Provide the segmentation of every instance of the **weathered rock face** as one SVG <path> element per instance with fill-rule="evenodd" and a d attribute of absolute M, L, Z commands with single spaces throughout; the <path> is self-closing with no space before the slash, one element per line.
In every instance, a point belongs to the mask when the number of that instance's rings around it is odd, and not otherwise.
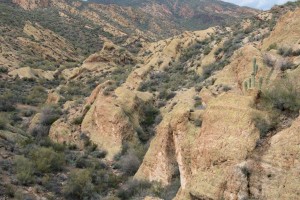
<path fill-rule="evenodd" d="M 203 114 L 203 123 L 200 132 L 191 148 L 191 159 L 190 164 L 191 174 L 187 182 L 187 184 L 182 186 L 181 191 L 178 195 L 177 199 L 184 199 L 186 189 L 190 193 L 197 197 L 200 196 L 213 199 L 217 199 L 221 197 L 222 189 L 223 184 L 227 181 L 233 167 L 247 158 L 248 153 L 254 149 L 259 136 L 259 134 L 251 120 L 253 110 L 250 106 L 254 104 L 254 100 L 252 97 L 248 97 L 232 94 L 226 94 L 220 96 L 209 103 L 207 108 Z"/>
<path fill-rule="evenodd" d="M 138 179 L 146 179 L 152 181 L 158 181 L 165 185 L 170 184 L 177 168 L 184 174 L 189 173 L 187 166 L 186 159 L 187 152 L 191 149 L 187 148 L 191 143 L 193 138 L 196 133 L 197 128 L 190 122 L 191 116 L 190 108 L 192 108 L 194 103 L 193 97 L 196 92 L 192 89 L 178 94 L 174 100 L 177 104 L 173 107 L 171 104 L 167 113 L 163 116 L 163 120 L 157 128 L 157 132 L 155 137 L 152 141 L 148 151 L 141 166 L 135 176 Z M 181 183 L 186 184 L 185 176 L 182 176 Z"/>
<path fill-rule="evenodd" d="M 46 71 L 39 69 L 33 69 L 29 67 L 24 67 L 22 68 L 16 69 L 8 73 L 8 74 L 14 78 L 18 77 L 22 79 L 24 78 L 33 79 L 40 79 L 53 80 L 55 72 L 51 71 Z"/>
<path fill-rule="evenodd" d="M 105 93 L 105 89 L 111 85 L 111 82 L 106 82 L 106 83 L 98 87 L 92 95 L 88 101 L 91 105 L 91 107 L 85 116 L 82 123 L 81 128 L 82 132 L 86 133 L 91 139 L 95 144 L 97 144 L 108 152 L 107 158 L 111 159 L 121 150 L 123 142 L 126 141 L 137 142 L 138 140 L 136 133 L 136 128 L 139 127 L 139 121 L 138 116 L 140 116 L 142 112 L 141 110 L 144 102 L 138 95 L 129 90 L 125 88 L 119 89 L 113 93 L 115 95 L 107 94 Z"/>
<path fill-rule="evenodd" d="M 29 22 L 27 22 L 23 28 L 23 32 L 30 37 L 34 37 L 34 41 L 31 40 L 27 38 L 19 37 L 18 38 L 19 42 L 23 45 L 28 47 L 38 54 L 42 54 L 43 59 L 50 59 L 58 61 L 67 60 L 72 60 L 74 61 L 82 59 L 76 55 L 75 50 L 71 44 L 64 38 L 50 30 L 46 29 L 41 26 L 37 24 L 33 24 Z"/>
<path fill-rule="evenodd" d="M 50 6 L 51 0 L 13 0 L 13 3 L 17 4 L 21 7 L 26 10 L 30 10 L 38 8 L 45 8 Z"/>
<path fill-rule="evenodd" d="M 291 127 L 278 133 L 270 140 L 270 144 L 269 148 L 262 157 L 261 165 L 261 169 L 259 172 L 258 170 L 254 171 L 254 178 L 250 178 L 250 186 L 254 185 L 257 188 L 250 188 L 251 190 L 258 191 L 261 187 L 261 196 L 266 199 L 295 199 L 299 198 L 300 192 L 300 188 L 298 187 L 300 179 L 300 167 L 300 146 L 299 148 L 300 140 L 299 134 L 300 130 L 300 118 L 298 117 L 293 123 Z M 255 181 L 259 179 L 261 181 Z"/>
<path fill-rule="evenodd" d="M 135 176 L 136 179 L 144 179 L 152 181 L 158 181 L 165 185 L 170 184 L 175 169 L 178 165 L 180 173 L 181 187 L 175 199 L 181 200 L 190 199 L 248 199 L 252 198 L 259 199 L 298 199 L 300 192 L 298 186 L 300 182 L 299 175 L 299 154 L 300 150 L 298 133 L 300 121 L 299 117 L 293 122 L 292 126 L 280 131 L 273 136 L 265 140 L 265 143 L 258 147 L 257 145 L 260 140 L 259 130 L 254 126 L 253 114 L 259 112 L 255 107 L 259 94 L 256 90 L 246 91 L 242 84 L 251 77 L 253 57 L 259 66 L 257 77 L 262 77 L 271 82 L 280 76 L 276 61 L 273 70 L 265 66 L 263 55 L 270 52 L 264 52 L 264 43 L 261 51 L 260 46 L 251 44 L 243 47 L 236 51 L 229 64 L 224 69 L 212 76 L 214 83 L 202 89 L 200 94 L 205 104 L 205 109 L 196 115 L 189 111 L 194 108 L 192 103 L 185 99 L 185 103 L 178 102 L 171 111 L 164 110 L 163 120 L 157 128 L 157 133 L 151 144 L 142 164 Z M 281 44 L 288 44 L 297 43 L 299 31 L 297 26 L 289 27 L 287 32 L 291 32 L 292 37 L 282 36 L 278 33 L 286 34 L 280 24 L 284 22 L 294 24 L 299 22 L 295 17 L 299 13 L 297 9 L 295 12 L 286 14 L 265 42 L 277 41 Z M 227 92 L 221 92 L 216 89 L 221 84 L 230 86 L 231 90 Z M 190 122 L 193 118 L 202 120 L 201 129 Z M 291 78 L 295 80 L 299 70 L 297 69 L 286 73 L 296 75 Z M 291 22 L 287 21 L 287 16 L 293 16 Z M 186 91 L 185 97 L 192 98 Z M 283 58 L 277 55 L 277 60 Z"/>
<path fill-rule="evenodd" d="M 280 48 L 280 46 L 296 48 L 299 49 L 300 47 L 300 23 L 299 19 L 300 15 L 300 8 L 297 8 L 296 10 L 292 12 L 292 11 L 283 16 L 277 23 L 275 27 L 270 36 L 263 43 L 263 49 L 265 50 L 272 44 L 277 44 Z"/>

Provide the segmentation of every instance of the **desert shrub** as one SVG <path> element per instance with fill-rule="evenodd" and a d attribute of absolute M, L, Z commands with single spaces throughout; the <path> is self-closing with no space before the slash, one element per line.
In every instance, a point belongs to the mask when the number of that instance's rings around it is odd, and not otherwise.
<path fill-rule="evenodd" d="M 292 69 L 294 66 L 293 62 L 289 61 L 291 60 L 286 59 L 282 59 L 278 61 L 278 65 L 281 71 L 286 71 L 284 70 Z"/>
<path fill-rule="evenodd" d="M 156 116 L 159 114 L 159 110 L 157 109 L 153 106 L 149 104 L 147 104 L 146 106 L 145 104 L 143 111 L 144 109 L 144 118 L 142 122 L 140 123 L 144 126 L 150 126 L 154 124 Z"/>
<path fill-rule="evenodd" d="M 0 111 L 13 111 L 15 109 L 15 105 L 16 101 L 14 96 L 12 92 L 10 91 L 5 91 L 4 93 L 0 95 Z"/>
<path fill-rule="evenodd" d="M 214 53 L 215 56 L 218 56 L 223 50 L 223 48 L 218 48 Z"/>
<path fill-rule="evenodd" d="M 29 92 L 29 93 L 26 97 L 25 101 L 27 104 L 34 105 L 38 105 L 44 103 L 47 98 L 47 92 L 44 87 L 40 86 L 34 86 Z"/>
<path fill-rule="evenodd" d="M 293 51 L 292 54 L 294 56 L 299 56 L 300 54 L 300 49 Z"/>
<path fill-rule="evenodd" d="M 132 197 L 136 195 L 139 195 L 139 197 L 142 197 L 147 195 L 147 192 L 149 195 L 149 191 L 148 193 L 147 190 L 151 189 L 152 186 L 151 183 L 150 183 L 146 181 L 133 180 L 129 180 L 118 192 L 118 197 L 122 199 L 122 200 L 133 199 Z M 142 199 L 144 198 L 139 198 Z"/>
<path fill-rule="evenodd" d="M 57 106 L 53 105 L 49 105 L 44 107 L 43 106 L 41 113 L 40 123 L 43 125 L 49 126 L 50 125 L 54 122 L 59 118 L 61 114 L 61 110 Z"/>
<path fill-rule="evenodd" d="M 227 92 L 233 89 L 231 87 L 227 85 L 223 85 L 222 87 L 222 91 Z"/>
<path fill-rule="evenodd" d="M 104 158 L 105 158 L 107 154 L 107 151 L 103 150 L 95 150 L 97 151 L 93 151 L 91 154 L 92 156 L 96 158 L 101 158 L 99 159 Z"/>
<path fill-rule="evenodd" d="M 208 46 L 204 49 L 204 53 L 203 51 L 204 55 L 208 55 L 211 51 L 213 49 L 209 46 Z"/>
<path fill-rule="evenodd" d="M 274 128 L 275 128 L 276 124 L 274 120 L 274 123 L 272 123 L 266 118 L 267 117 L 260 114 L 255 113 L 254 115 L 253 113 L 252 119 L 254 123 L 256 128 L 259 130 L 260 134 L 260 138 L 264 138 L 267 134 L 268 132 Z"/>
<path fill-rule="evenodd" d="M 73 124 L 76 125 L 80 125 L 81 124 L 83 120 L 83 116 L 79 116 L 75 118 L 74 117 Z"/>
<path fill-rule="evenodd" d="M 204 80 L 205 79 L 209 77 L 213 74 L 213 72 L 223 69 L 228 63 L 229 62 L 225 60 L 225 62 L 223 59 L 222 61 L 213 63 L 206 66 L 203 66 L 203 70 L 202 75 Z"/>
<path fill-rule="evenodd" d="M 278 54 L 279 54 L 285 57 L 290 56 L 292 55 L 293 51 L 291 48 L 281 47 L 278 49 Z"/>
<path fill-rule="evenodd" d="M 151 104 L 147 104 L 143 106 L 144 115 L 141 121 L 140 122 L 141 128 L 139 128 L 136 130 L 139 138 L 141 142 L 147 142 L 154 133 L 154 129 L 153 131 L 154 126 L 158 124 L 159 123 L 157 120 L 160 114 L 159 110 L 152 105 Z"/>
<path fill-rule="evenodd" d="M 80 156 L 82 157 L 77 158 L 75 165 L 77 168 L 85 168 L 92 167 L 92 163 L 90 163 L 88 159 L 84 156 Z"/>
<path fill-rule="evenodd" d="M 276 58 L 273 58 L 269 53 L 268 55 L 267 53 L 263 55 L 263 60 L 265 64 L 269 67 L 274 67 L 275 66 Z"/>
<path fill-rule="evenodd" d="M 202 126 L 202 120 L 198 119 L 197 118 L 194 122 L 195 126 L 200 127 Z"/>
<path fill-rule="evenodd" d="M 167 90 L 161 90 L 158 95 L 158 98 L 161 99 L 169 100 L 176 96 L 176 93 L 175 92 L 171 92 Z"/>
<path fill-rule="evenodd" d="M 89 199 L 93 194 L 95 189 L 93 184 L 92 183 L 92 174 L 90 170 L 86 169 L 81 169 L 83 170 L 76 170 L 72 171 L 65 186 L 64 187 L 64 194 L 67 198 L 72 199 Z"/>
<path fill-rule="evenodd" d="M 0 73 L 7 73 L 8 72 L 8 68 L 4 67 L 5 66 L 0 66 Z"/>
<path fill-rule="evenodd" d="M 29 109 L 27 110 L 22 110 L 22 115 L 25 117 L 31 117 L 34 113 L 35 115 L 35 110 Z"/>
<path fill-rule="evenodd" d="M 65 162 L 64 155 L 63 153 L 58 153 L 53 150 L 53 148 L 39 147 L 38 148 L 31 150 L 30 155 L 31 160 L 33 161 L 34 165 L 37 170 L 38 171 L 42 173 L 46 173 L 58 171 L 62 170 L 63 167 Z"/>
<path fill-rule="evenodd" d="M 16 156 L 14 161 L 15 161 L 16 172 L 16 176 L 18 180 L 21 184 L 26 185 L 27 185 L 34 182 L 34 166 L 32 162 L 28 159 L 23 156 Z"/>
<path fill-rule="evenodd" d="M 139 167 L 141 162 L 140 160 L 135 153 L 131 150 L 132 151 L 129 151 L 123 156 L 121 158 L 118 162 L 118 164 L 120 168 L 123 173 L 129 176 L 133 176 L 135 174 Z"/>
<path fill-rule="evenodd" d="M 279 48 L 277 47 L 277 43 L 273 43 L 270 45 L 269 46 L 267 50 L 269 51 L 273 49 L 277 50 L 275 49 Z"/>
<path fill-rule="evenodd" d="M 59 152 L 64 152 L 64 151 L 66 148 L 67 147 L 63 144 L 58 143 L 54 142 L 48 137 L 44 137 L 39 140 L 36 140 L 36 143 L 42 147 L 50 147 L 48 148 L 52 147 L 54 151 Z"/>
<path fill-rule="evenodd" d="M 175 177 L 175 181 L 174 179 L 171 184 L 161 189 L 159 196 L 158 194 L 159 198 L 161 198 L 165 200 L 170 200 L 174 199 L 174 198 L 176 195 L 181 185 L 180 180 L 180 179 L 178 176 L 176 179 Z"/>
<path fill-rule="evenodd" d="M 293 113 L 298 113 L 300 108 L 300 85 L 298 81 L 294 79 L 293 81 L 291 78 L 283 78 L 283 79 L 275 81 L 271 86 L 263 91 L 262 99 L 264 104 L 267 105 L 271 105 L 272 107 L 281 111 L 285 111 Z"/>
<path fill-rule="evenodd" d="M 44 137 L 48 136 L 50 128 L 50 126 L 45 125 L 41 124 L 37 124 L 32 127 L 31 128 L 29 131 L 30 134 L 37 139 L 40 139 Z"/>
<path fill-rule="evenodd" d="M 109 190 L 117 188 L 121 180 L 121 179 L 112 172 L 111 172 L 104 168 L 101 169 L 93 170 L 92 175 L 92 182 L 96 187 L 97 192 L 101 194 L 104 194 L 108 192 Z"/>
<path fill-rule="evenodd" d="M 0 130 L 3 129 L 5 129 L 8 123 L 7 115 L 6 117 L 4 114 L 0 113 Z"/>
<path fill-rule="evenodd" d="M 76 81 L 70 81 L 65 86 L 61 87 L 59 93 L 67 100 L 74 100 L 79 98 L 80 97 L 85 97 L 89 95 L 91 93 L 93 85 L 84 84 L 84 82 L 80 81 L 74 82 Z"/>
<path fill-rule="evenodd" d="M 14 187 L 10 184 L 9 184 L 5 185 L 4 197 L 5 196 L 6 196 L 10 198 L 14 198 L 15 196 L 15 191 Z"/>

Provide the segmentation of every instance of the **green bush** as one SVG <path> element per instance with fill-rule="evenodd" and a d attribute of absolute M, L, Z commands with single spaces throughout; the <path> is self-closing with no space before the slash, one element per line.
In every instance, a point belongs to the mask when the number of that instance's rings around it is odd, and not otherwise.
<path fill-rule="evenodd" d="M 287 78 L 283 78 L 283 79 L 275 81 L 271 86 L 263 91 L 262 99 L 264 104 L 267 105 L 271 105 L 272 107 L 281 111 L 284 111 L 292 113 L 298 113 L 300 108 L 300 85 L 298 81 L 296 79 L 292 81 L 291 79 Z"/>
<path fill-rule="evenodd" d="M 137 156 L 136 156 L 134 151 L 130 150 L 132 151 L 129 151 L 123 156 L 121 158 L 118 162 L 118 164 L 120 167 L 121 171 L 125 174 L 129 176 L 133 176 L 137 171 L 141 163 L 141 162 Z"/>
<path fill-rule="evenodd" d="M 84 118 L 82 117 L 84 116 L 79 116 L 75 118 L 74 117 L 73 124 L 76 125 L 80 125 L 82 122 Z"/>
<path fill-rule="evenodd" d="M 278 54 L 279 54 L 285 57 L 290 56 L 292 55 L 293 51 L 291 48 L 282 47 L 278 49 Z"/>
<path fill-rule="evenodd" d="M 28 159 L 23 156 L 16 156 L 14 162 L 15 160 L 16 172 L 16 176 L 18 180 L 21 184 L 26 185 L 27 185 L 34 182 L 34 172 L 35 172 L 33 163 Z"/>
<path fill-rule="evenodd" d="M 0 67 L 0 73 L 7 73 L 8 72 L 8 68 L 1 66 Z"/>
<path fill-rule="evenodd" d="M 46 173 L 58 171 L 62 170 L 63 167 L 65 162 L 64 155 L 63 153 L 58 153 L 53 150 L 53 148 L 39 147 L 38 148 L 31 150 L 30 155 L 31 160 L 33 161 L 34 165 L 37 170 L 38 171 L 42 173 Z"/>
<path fill-rule="evenodd" d="M 207 55 L 211 52 L 212 48 L 208 46 L 204 49 L 204 53 L 203 51 L 204 55 Z"/>
<path fill-rule="evenodd" d="M 266 119 L 267 118 L 259 114 L 254 114 L 252 117 L 252 119 L 255 125 L 255 127 L 259 130 L 260 134 L 260 138 L 262 138 L 266 137 L 267 133 L 274 128 L 275 128 L 276 124 L 274 120 L 274 123 L 271 123 Z"/>
<path fill-rule="evenodd" d="M 25 100 L 27 104 L 34 105 L 39 105 L 45 103 L 45 102 L 47 98 L 47 92 L 44 87 L 40 86 L 34 86 L 29 92 L 29 94 L 27 95 Z"/>
<path fill-rule="evenodd" d="M 0 95 L 0 111 L 13 111 L 15 108 L 15 104 L 16 102 L 15 97 L 11 91 L 6 91 Z"/>
<path fill-rule="evenodd" d="M 53 123 L 60 117 L 61 113 L 61 112 L 60 108 L 54 105 L 50 105 L 43 107 L 41 113 L 40 124 L 47 126 L 49 126 Z"/>
<path fill-rule="evenodd" d="M 7 116 L 3 115 L 5 114 L 0 114 L 0 130 L 3 129 L 5 129 L 8 123 Z"/>
<path fill-rule="evenodd" d="M 269 51 L 273 49 L 275 49 L 275 51 L 278 47 L 277 48 L 277 43 L 272 43 L 268 48 L 267 50 Z"/>
<path fill-rule="evenodd" d="M 81 169 L 83 170 L 76 170 L 72 172 L 71 173 L 67 182 L 67 183 L 64 188 L 64 194 L 67 198 L 74 199 L 89 199 L 92 195 L 95 189 L 93 184 L 92 183 L 92 175 L 91 171 L 86 169 Z"/>
<path fill-rule="evenodd" d="M 147 189 L 151 189 L 152 186 L 151 183 L 150 183 L 146 181 L 133 180 L 129 180 L 128 182 L 124 184 L 122 188 L 118 191 L 118 197 L 122 199 L 122 200 L 133 199 L 132 197 L 136 195 L 139 195 L 139 198 L 142 199 L 144 199 L 140 197 L 145 197 L 146 195 L 150 193 Z M 144 194 L 140 194 L 142 193 L 143 190 L 144 192 Z"/>

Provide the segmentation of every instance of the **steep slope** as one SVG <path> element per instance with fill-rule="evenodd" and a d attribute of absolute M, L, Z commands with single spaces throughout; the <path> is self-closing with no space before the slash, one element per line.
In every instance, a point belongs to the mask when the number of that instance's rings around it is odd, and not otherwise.
<path fill-rule="evenodd" d="M 13 2 L 28 10 L 39 8 L 54 7 L 58 8 L 69 13 L 81 15 L 104 27 L 104 30 L 115 36 L 122 36 L 135 33 L 142 36 L 144 31 L 150 38 L 160 38 L 173 35 L 187 29 L 192 30 L 204 29 L 214 25 L 220 25 L 225 24 L 235 19 L 252 15 L 257 14 L 256 10 L 248 8 L 243 8 L 227 3 L 220 1 L 131 1 L 89 1 L 93 3 L 79 2 L 71 2 L 60 0 L 31 1 L 15 0 Z"/>
<path fill-rule="evenodd" d="M 154 17 L 165 18 L 169 20 L 179 24 L 186 29 L 195 30 L 206 28 L 210 26 L 219 25 L 222 23 L 226 23 L 236 18 L 244 17 L 252 15 L 257 13 L 257 11 L 253 9 L 249 8 L 244 8 L 228 3 L 220 1 L 204 1 L 206 0 L 199 1 L 195 0 L 193 1 L 175 0 L 161 1 L 163 0 L 151 1 L 118 1 L 94 0 L 93 2 L 101 3 L 106 4 L 114 4 L 118 5 L 134 7 L 140 9 Z"/>

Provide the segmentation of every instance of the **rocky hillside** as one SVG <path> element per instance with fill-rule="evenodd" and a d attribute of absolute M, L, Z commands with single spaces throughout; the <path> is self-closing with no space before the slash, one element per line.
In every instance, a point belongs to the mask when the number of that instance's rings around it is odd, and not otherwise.
<path fill-rule="evenodd" d="M 61 0 L 45 0 L 41 1 L 31 0 L 13 0 L 14 3 L 27 10 L 32 10 L 42 8 L 55 8 L 67 15 L 73 14 L 82 16 L 100 25 L 107 32 L 111 34 L 115 37 L 125 36 L 131 34 L 144 35 L 148 38 L 160 39 L 167 36 L 171 36 L 185 30 L 195 30 L 204 29 L 214 25 L 222 25 L 238 18 L 249 16 L 257 14 L 256 10 L 248 8 L 244 8 L 220 1 L 133 1 L 107 1 L 103 0 L 82 2 Z"/>
<path fill-rule="evenodd" d="M 162 0 L 150 1 L 128 0 L 124 1 L 116 0 L 91 0 L 91 2 L 95 2 L 109 5 L 110 4 L 114 4 L 124 6 L 133 7 L 151 15 L 153 17 L 158 17 L 158 18 L 173 22 L 186 30 L 197 30 L 207 28 L 216 25 L 220 25 L 220 23 L 229 23 L 233 21 L 238 18 L 249 16 L 257 14 L 257 11 L 251 8 L 241 7 L 228 3 L 216 0 L 176 0 L 170 0 L 166 1 Z"/>
<path fill-rule="evenodd" d="M 149 5 L 164 5 L 159 1 L 146 1 L 131 8 L 131 0 L 125 5 L 88 4 L 76 2 L 65 3 L 50 1 L 14 1 L 29 11 L 15 6 L 9 2 L 1 4 L 1 36 L 2 40 L 0 61 L 0 198 L 13 199 L 141 199 L 149 200 L 224 199 L 280 199 L 287 200 L 300 198 L 299 180 L 300 83 L 298 79 L 300 72 L 300 1 L 290 3 L 243 19 L 233 26 L 213 26 L 204 30 L 189 31 L 164 39 L 158 39 L 136 34 L 130 35 L 122 29 L 105 29 L 98 12 L 109 12 L 105 8 L 131 10 L 142 10 Z M 178 15 L 178 8 L 169 0 L 171 14 Z M 96 34 L 98 39 L 90 38 L 91 34 Z M 11 13 L 15 13 L 15 18 L 8 18 Z M 51 16 L 53 21 L 46 20 L 47 16 Z M 104 23 L 115 27 L 115 23 Z M 88 47 L 96 47 L 91 52 Z M 219 0 L 212 3 L 222 4 Z M 79 34 L 70 35 L 74 31 Z"/>

